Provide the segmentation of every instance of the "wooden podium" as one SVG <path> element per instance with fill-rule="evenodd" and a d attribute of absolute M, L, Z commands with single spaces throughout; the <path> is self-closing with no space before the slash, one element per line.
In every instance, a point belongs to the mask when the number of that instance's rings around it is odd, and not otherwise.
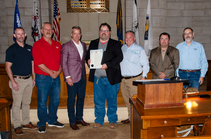
<path fill-rule="evenodd" d="M 138 88 L 137 99 L 144 108 L 144 109 L 149 108 L 153 108 L 172 107 L 182 107 L 183 105 L 182 101 L 183 95 L 183 82 L 187 82 L 190 80 L 182 80 L 184 79 L 176 80 L 163 80 L 157 79 L 159 80 L 154 79 L 156 80 L 142 80 L 134 81 L 133 84 L 138 86 Z"/>

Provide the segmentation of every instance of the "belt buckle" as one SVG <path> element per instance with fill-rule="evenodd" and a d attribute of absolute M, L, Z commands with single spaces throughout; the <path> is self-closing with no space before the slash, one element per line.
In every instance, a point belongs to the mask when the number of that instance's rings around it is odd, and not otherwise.
<path fill-rule="evenodd" d="M 21 77 L 20 76 L 16 76 L 17 79 L 21 79 Z"/>

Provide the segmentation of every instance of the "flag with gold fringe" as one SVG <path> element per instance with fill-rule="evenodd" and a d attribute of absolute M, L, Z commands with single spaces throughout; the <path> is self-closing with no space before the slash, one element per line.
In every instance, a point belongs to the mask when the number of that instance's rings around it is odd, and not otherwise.
<path fill-rule="evenodd" d="M 15 33 L 15 29 L 18 27 L 22 27 L 20 16 L 18 5 L 18 0 L 16 0 L 15 10 L 14 15 L 14 32 L 12 33 Z M 13 39 L 15 43 L 16 41 L 15 37 L 14 36 Z"/>
<path fill-rule="evenodd" d="M 121 0 L 118 0 L 117 13 L 116 21 L 117 31 L 117 37 L 118 41 L 120 41 L 123 46 L 123 32 L 122 28 L 123 30 L 122 25 L 122 11 Z"/>
<path fill-rule="evenodd" d="M 147 14 L 146 17 L 145 31 L 144 38 L 144 47 L 146 55 L 149 56 L 151 49 L 152 51 L 153 45 L 153 37 L 152 32 L 151 17 L 151 11 L 150 0 L 148 0 Z"/>

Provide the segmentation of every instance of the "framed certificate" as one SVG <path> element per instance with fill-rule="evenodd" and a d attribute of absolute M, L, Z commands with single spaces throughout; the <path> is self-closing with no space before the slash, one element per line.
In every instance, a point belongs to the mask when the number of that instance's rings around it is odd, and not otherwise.
<path fill-rule="evenodd" d="M 103 53 L 103 49 L 98 49 L 94 50 L 90 50 L 90 61 L 91 59 L 90 64 L 90 69 L 98 69 L 102 67 L 101 60 L 102 62 Z"/>

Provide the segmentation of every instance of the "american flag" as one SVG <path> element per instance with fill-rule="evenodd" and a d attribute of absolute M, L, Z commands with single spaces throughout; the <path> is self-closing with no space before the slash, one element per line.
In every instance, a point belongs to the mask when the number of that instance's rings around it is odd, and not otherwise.
<path fill-rule="evenodd" d="M 54 16 L 53 23 L 53 27 L 55 40 L 61 43 L 60 38 L 60 23 L 61 19 L 59 9 L 58 7 L 57 0 L 54 0 L 54 13 L 53 18 Z"/>

